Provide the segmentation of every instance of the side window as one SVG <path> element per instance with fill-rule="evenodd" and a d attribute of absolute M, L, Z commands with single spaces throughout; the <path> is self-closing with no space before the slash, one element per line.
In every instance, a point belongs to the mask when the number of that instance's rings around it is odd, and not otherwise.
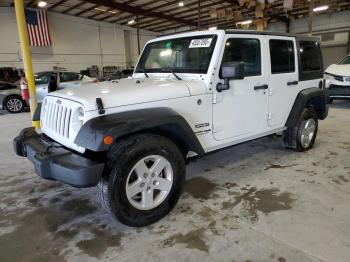
<path fill-rule="evenodd" d="M 271 70 L 272 74 L 288 73 L 296 71 L 295 70 L 295 63 L 294 46 L 293 41 L 287 40 L 281 40 L 271 39 L 269 42 L 270 54 L 271 66 Z"/>
<path fill-rule="evenodd" d="M 254 76 L 261 75 L 261 62 L 260 41 L 257 39 L 231 38 L 227 40 L 225 45 L 224 56 L 223 54 L 222 64 L 228 62 L 244 62 L 245 76 Z"/>
<path fill-rule="evenodd" d="M 304 72 L 313 71 L 317 71 L 321 70 L 322 62 L 321 57 L 321 53 L 319 43 L 315 41 L 300 41 L 299 43 L 300 47 L 301 69 Z"/>
<path fill-rule="evenodd" d="M 35 75 L 35 84 L 38 85 L 48 84 L 51 78 L 52 73 L 50 72 L 43 72 L 45 73 L 40 73 Z"/>
<path fill-rule="evenodd" d="M 76 73 L 69 72 L 65 72 L 60 74 L 60 82 L 64 82 L 75 81 L 80 80 L 81 77 L 80 74 Z"/>

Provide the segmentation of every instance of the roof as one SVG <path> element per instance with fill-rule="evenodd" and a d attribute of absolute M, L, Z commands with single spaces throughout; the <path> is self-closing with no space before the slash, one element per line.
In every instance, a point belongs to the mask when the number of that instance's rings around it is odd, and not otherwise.
<path fill-rule="evenodd" d="M 308 39 L 316 41 L 320 40 L 318 39 L 320 38 L 316 36 L 312 36 L 297 34 L 278 32 L 267 31 L 247 30 L 228 29 L 224 30 L 206 30 L 200 31 L 182 32 L 165 35 L 163 35 L 156 39 L 150 41 L 158 41 L 163 39 L 167 39 L 168 36 L 173 38 L 180 37 L 186 37 L 196 35 L 208 35 L 225 33 L 226 34 L 244 34 L 261 35 L 282 36 L 290 37 L 294 37 L 300 39 Z"/>

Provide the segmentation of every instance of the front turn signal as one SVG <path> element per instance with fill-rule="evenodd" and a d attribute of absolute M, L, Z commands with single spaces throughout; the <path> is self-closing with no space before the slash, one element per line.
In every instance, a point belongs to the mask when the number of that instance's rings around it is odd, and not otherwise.
<path fill-rule="evenodd" d="M 111 145 L 113 141 L 113 138 L 112 137 L 107 135 L 107 136 L 104 137 L 103 141 L 105 145 Z"/>

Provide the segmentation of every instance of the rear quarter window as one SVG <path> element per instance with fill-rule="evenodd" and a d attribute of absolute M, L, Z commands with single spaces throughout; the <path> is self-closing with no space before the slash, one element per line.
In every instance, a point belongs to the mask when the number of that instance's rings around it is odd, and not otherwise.
<path fill-rule="evenodd" d="M 300 67 L 301 71 L 305 72 L 312 71 L 318 71 L 322 69 L 322 63 L 321 54 L 320 50 L 319 43 L 315 41 L 301 41 L 299 42 L 300 54 Z"/>
<path fill-rule="evenodd" d="M 299 72 L 299 81 L 303 81 L 315 79 L 323 79 L 323 62 L 320 44 L 317 40 L 313 39 L 302 38 L 299 39 L 297 44 L 298 48 Z"/>

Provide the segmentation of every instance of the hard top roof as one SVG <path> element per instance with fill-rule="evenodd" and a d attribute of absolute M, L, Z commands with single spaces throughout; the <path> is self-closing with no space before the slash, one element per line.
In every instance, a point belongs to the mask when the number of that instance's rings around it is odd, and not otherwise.
<path fill-rule="evenodd" d="M 185 37 L 190 36 L 194 33 L 197 35 L 204 34 L 216 34 L 224 32 L 226 34 L 245 34 L 264 35 L 279 36 L 294 37 L 298 39 L 303 39 L 308 40 L 319 41 L 320 39 L 319 37 L 315 36 L 311 36 L 299 34 L 292 33 L 276 32 L 268 31 L 246 30 L 233 29 L 229 29 L 223 30 L 220 29 L 216 30 L 211 30 L 213 31 L 208 30 L 198 31 L 200 30 L 194 31 L 182 32 L 169 34 L 160 36 L 152 41 L 157 41 L 160 39 L 165 39 L 168 37 L 176 38 L 177 36 L 181 37 Z"/>

